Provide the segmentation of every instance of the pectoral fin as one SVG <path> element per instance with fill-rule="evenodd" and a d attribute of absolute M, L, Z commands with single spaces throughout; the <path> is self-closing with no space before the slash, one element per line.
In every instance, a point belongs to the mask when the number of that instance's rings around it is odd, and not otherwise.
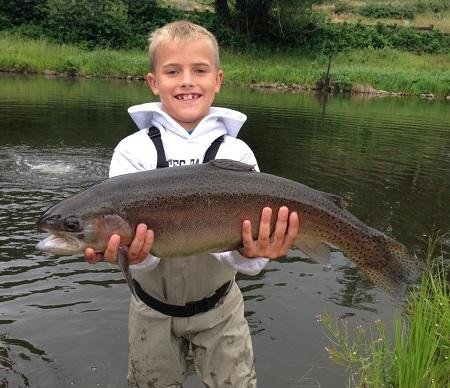
<path fill-rule="evenodd" d="M 129 270 L 128 259 L 128 248 L 126 247 L 120 247 L 119 249 L 117 258 L 119 267 L 120 268 L 129 287 L 132 294 L 136 299 L 137 297 L 133 281 L 130 269 Z"/>
<path fill-rule="evenodd" d="M 330 265 L 330 247 L 325 243 L 309 236 L 299 234 L 294 244 L 299 249 L 304 253 L 314 260 L 322 264 L 326 265 Z"/>

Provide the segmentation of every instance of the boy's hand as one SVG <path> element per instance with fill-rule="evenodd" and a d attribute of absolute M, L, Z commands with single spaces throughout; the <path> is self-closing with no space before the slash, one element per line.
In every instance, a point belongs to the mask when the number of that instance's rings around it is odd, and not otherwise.
<path fill-rule="evenodd" d="M 259 257 L 263 257 L 271 259 L 276 259 L 286 256 L 290 248 L 294 243 L 298 233 L 299 225 L 299 219 L 297 213 L 293 211 L 289 216 L 289 209 L 284 206 L 279 209 L 277 221 L 272 236 L 270 234 L 270 222 L 272 214 L 272 209 L 267 207 L 262 210 L 259 232 L 257 240 L 253 240 L 251 223 L 248 219 L 243 222 L 243 230 L 242 235 L 244 247 L 239 251 L 242 255 L 248 258 Z"/>
<path fill-rule="evenodd" d="M 152 230 L 149 230 L 145 224 L 139 224 L 136 229 L 136 234 L 131 244 L 128 249 L 128 264 L 136 264 L 144 260 L 148 256 L 154 241 L 154 234 Z M 100 261 L 106 261 L 113 264 L 117 264 L 117 255 L 120 243 L 120 236 L 116 234 L 111 236 L 106 249 L 104 253 L 98 254 L 91 248 L 86 248 L 85 253 L 85 259 L 89 264 L 94 264 Z"/>

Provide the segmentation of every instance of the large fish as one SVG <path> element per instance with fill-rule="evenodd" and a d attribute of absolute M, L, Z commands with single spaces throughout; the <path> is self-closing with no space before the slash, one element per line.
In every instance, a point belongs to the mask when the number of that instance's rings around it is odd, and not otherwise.
<path fill-rule="evenodd" d="M 255 239 L 257 235 L 262 207 L 268 206 L 273 208 L 272 229 L 276 220 L 277 208 L 284 206 L 299 213 L 300 227 L 295 246 L 315 260 L 324 263 L 329 263 L 330 246 L 336 247 L 361 269 L 372 282 L 393 294 L 401 294 L 408 286 L 417 282 L 425 267 L 403 245 L 379 231 L 366 225 L 344 209 L 339 197 L 316 190 L 294 181 L 268 174 L 256 172 L 252 166 L 229 160 L 215 160 L 205 164 L 162 169 L 124 175 L 108 179 L 52 206 L 37 221 L 38 228 L 52 234 L 37 245 L 38 249 L 60 255 L 80 253 L 87 247 L 92 247 L 98 252 L 103 252 L 112 233 L 118 233 L 121 238 L 121 245 L 126 246 L 132 241 L 136 225 L 144 223 L 155 232 L 155 241 L 151 254 L 164 258 L 177 257 L 206 252 L 216 252 L 232 250 L 242 247 L 242 222 L 247 219 L 251 221 Z M 124 273 L 129 274 L 125 266 Z"/>

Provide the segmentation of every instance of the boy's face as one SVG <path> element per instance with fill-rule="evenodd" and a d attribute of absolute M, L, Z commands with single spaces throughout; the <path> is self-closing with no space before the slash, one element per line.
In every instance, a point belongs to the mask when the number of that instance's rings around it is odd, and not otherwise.
<path fill-rule="evenodd" d="M 200 39 L 195 41 L 183 44 L 172 42 L 163 43 L 156 49 L 153 73 L 147 74 L 147 80 L 154 94 L 159 96 L 162 104 L 163 110 L 188 131 L 194 129 L 201 120 L 208 114 L 216 93 L 220 90 L 223 78 L 223 71 L 216 68 L 213 49 L 206 39 Z"/>

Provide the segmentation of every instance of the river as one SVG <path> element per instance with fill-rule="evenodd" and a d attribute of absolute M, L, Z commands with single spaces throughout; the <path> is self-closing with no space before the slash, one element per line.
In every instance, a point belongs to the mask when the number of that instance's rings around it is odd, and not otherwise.
<path fill-rule="evenodd" d="M 35 228 L 35 220 L 48 206 L 107 176 L 109 160 L 117 141 L 136 130 L 126 111 L 130 105 L 155 100 L 144 83 L 107 80 L 77 80 L 3 74 L 0 80 L 0 387 L 125 387 L 129 291 L 117 269 L 106 264 L 87 265 L 81 257 L 56 257 L 36 251 L 34 246 L 44 235 Z M 318 189 L 344 196 L 351 212 L 368 224 L 396 238 L 418 253 L 424 248 L 423 238 L 434 229 L 450 230 L 450 102 L 393 97 L 331 96 L 325 98 L 312 94 L 233 89 L 224 87 L 214 104 L 243 111 L 249 118 L 239 136 L 255 151 L 261 170 L 293 179 Z M 354 325 L 369 325 L 379 319 L 391 324 L 398 305 L 384 292 L 371 285 L 341 253 L 334 251 L 330 269 L 315 263 L 293 249 L 286 259 L 270 263 L 257 277 L 237 276 L 246 302 L 246 315 L 252 332 L 259 388 L 345 387 L 348 381 L 345 370 L 331 362 L 324 348 L 329 344 L 324 328 L 315 317 L 327 312 Z M 187 388 L 199 386 L 198 377 L 191 375 L 186 384 Z"/>

